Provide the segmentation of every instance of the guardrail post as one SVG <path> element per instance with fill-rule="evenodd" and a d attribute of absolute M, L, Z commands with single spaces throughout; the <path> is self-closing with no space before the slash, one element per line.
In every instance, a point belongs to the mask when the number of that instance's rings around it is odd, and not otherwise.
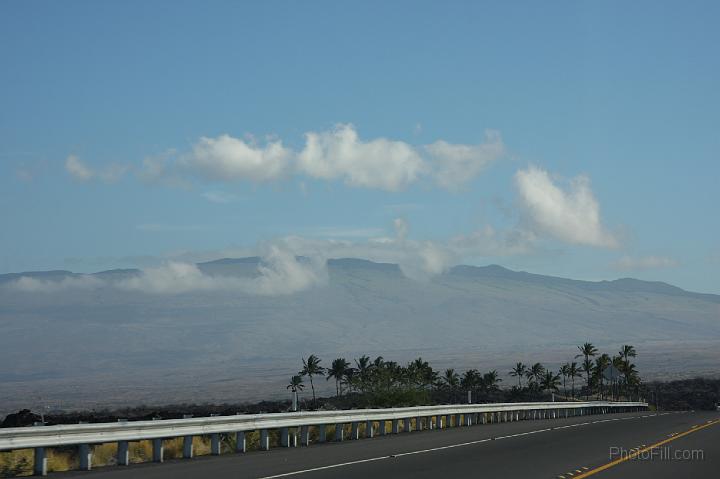
<path fill-rule="evenodd" d="M 289 447 L 290 443 L 289 436 L 289 429 L 288 427 L 284 427 L 280 429 L 280 443 L 281 447 Z"/>
<path fill-rule="evenodd" d="M 221 454 L 221 450 L 220 437 L 219 433 L 215 433 L 211 434 L 211 455 L 219 455 Z"/>
<path fill-rule="evenodd" d="M 85 471 L 91 470 L 92 464 L 92 450 L 89 444 L 80 444 L 78 449 L 79 459 L 79 469 Z"/>
<path fill-rule="evenodd" d="M 236 434 L 236 446 L 235 448 L 236 452 L 240 452 L 242 453 L 246 452 L 246 444 L 245 431 L 237 431 Z"/>
<path fill-rule="evenodd" d="M 344 429 L 343 424 L 336 424 L 335 427 L 335 441 L 341 442 L 344 438 Z"/>
<path fill-rule="evenodd" d="M 117 464 L 126 466 L 130 464 L 129 457 L 129 446 L 128 441 L 118 441 L 117 446 Z"/>
<path fill-rule="evenodd" d="M 399 432 L 399 421 L 396 419 L 391 420 L 392 434 L 398 434 Z"/>
<path fill-rule="evenodd" d="M 404 418 L 403 432 L 410 432 L 412 431 L 411 418 L 407 417 L 409 418 Z"/>
<path fill-rule="evenodd" d="M 300 427 L 300 442 L 301 446 L 309 446 L 310 444 L 310 432 L 309 427 L 310 426 L 304 425 Z"/>
<path fill-rule="evenodd" d="M 378 421 L 378 426 L 379 424 L 378 431 L 380 436 L 385 436 L 386 434 L 386 421 L 384 420 L 380 420 L 382 421 Z"/>
<path fill-rule="evenodd" d="M 34 475 L 41 476 L 47 476 L 47 461 L 46 452 L 44 447 L 35 447 L 34 450 L 34 464 L 33 469 Z"/>
<path fill-rule="evenodd" d="M 261 429 L 260 432 L 260 449 L 266 451 L 270 449 L 269 435 L 267 429 Z"/>
<path fill-rule="evenodd" d="M 374 436 L 373 425 L 374 425 L 372 420 L 367 420 L 365 424 L 365 438 L 371 438 Z"/>
<path fill-rule="evenodd" d="M 163 438 L 153 439 L 152 443 L 153 445 L 153 462 L 163 463 L 164 459 L 164 451 Z"/>
<path fill-rule="evenodd" d="M 355 421 L 351 423 L 351 439 L 353 440 L 357 440 L 360 438 L 359 431 L 359 422 Z"/>
<path fill-rule="evenodd" d="M 327 426 L 324 424 L 322 424 L 318 426 L 318 433 L 319 437 L 318 438 L 318 442 L 322 443 L 327 441 L 326 432 Z"/>
<path fill-rule="evenodd" d="M 456 414 L 455 417 L 454 422 L 455 420 L 455 427 L 460 427 L 461 425 L 461 414 Z"/>
<path fill-rule="evenodd" d="M 437 416 L 436 417 L 436 428 L 439 429 L 443 429 L 444 425 L 444 420 L 443 416 L 439 415 Z"/>
<path fill-rule="evenodd" d="M 188 459 L 192 458 L 193 456 L 193 436 L 184 436 L 183 439 L 183 458 Z"/>

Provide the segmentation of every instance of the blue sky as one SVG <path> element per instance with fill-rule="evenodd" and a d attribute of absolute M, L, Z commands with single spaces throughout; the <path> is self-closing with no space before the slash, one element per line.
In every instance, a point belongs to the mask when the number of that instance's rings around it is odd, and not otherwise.
<path fill-rule="evenodd" d="M 8 1 L 0 3 L 0 273 L 61 268 L 77 271 L 148 265 L 170 258 L 201 259 L 233 253 L 253 252 L 276 242 L 302 255 L 312 248 L 380 259 L 415 258 L 429 274 L 458 262 L 477 264 L 498 263 L 514 269 L 593 280 L 628 276 L 669 282 L 691 290 L 720 293 L 719 190 L 720 34 L 714 23 L 720 13 L 717 2 L 386 2 L 64 2 Z M 317 139 L 319 150 L 308 149 L 310 137 Z"/>

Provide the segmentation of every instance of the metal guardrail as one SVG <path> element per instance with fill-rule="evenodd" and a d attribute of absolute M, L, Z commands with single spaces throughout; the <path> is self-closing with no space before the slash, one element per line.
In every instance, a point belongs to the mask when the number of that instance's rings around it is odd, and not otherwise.
<path fill-rule="evenodd" d="M 374 422 L 381 422 L 380 434 L 385 434 L 385 421 L 393 421 L 393 432 L 399 432 L 399 421 L 403 421 L 404 431 L 410 430 L 411 419 L 415 419 L 415 429 L 421 429 L 424 421 L 427 429 L 438 428 L 449 425 L 452 416 L 456 426 L 492 422 L 641 410 L 648 406 L 644 402 L 579 402 L 505 403 L 427 406 L 384 409 L 364 409 L 222 416 L 165 420 L 25 427 L 0 429 L 0 450 L 35 448 L 35 474 L 44 475 L 46 471 L 45 448 L 61 446 L 76 445 L 80 447 L 80 469 L 90 469 L 92 451 L 90 445 L 118 441 L 118 464 L 128 464 L 127 442 L 153 439 L 154 461 L 163 462 L 162 439 L 185 436 L 184 457 L 192 457 L 192 436 L 210 435 L 212 440 L 211 453 L 220 454 L 219 433 L 237 433 L 238 451 L 245 452 L 244 432 L 261 431 L 260 449 L 270 449 L 268 431 L 279 429 L 281 445 L 289 446 L 297 427 L 303 445 L 309 445 L 309 426 L 319 427 L 319 442 L 325 441 L 325 426 L 351 424 L 354 438 L 359 438 L 358 423 L 365 423 L 366 437 L 372 437 Z M 342 427 L 334 439 L 343 440 Z"/>

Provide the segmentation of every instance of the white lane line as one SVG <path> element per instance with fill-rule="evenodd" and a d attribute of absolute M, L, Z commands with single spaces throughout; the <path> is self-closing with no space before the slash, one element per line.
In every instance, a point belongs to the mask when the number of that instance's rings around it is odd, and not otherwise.
<path fill-rule="evenodd" d="M 601 423 L 615 420 L 636 419 L 647 417 L 655 417 L 654 416 L 638 416 L 601 420 L 582 423 L 575 425 L 562 426 L 537 430 L 509 435 L 488 438 L 456 444 L 401 453 L 340 463 L 284 473 L 268 476 L 264 476 L 258 479 L 274 479 L 304 474 L 324 470 L 383 460 L 444 450 L 472 445 L 504 439 L 512 438 L 550 431 L 556 429 Z"/>
<path fill-rule="evenodd" d="M 402 453 L 398 453 L 390 455 L 341 463 L 285 473 L 263 477 L 259 479 L 272 479 L 285 477 L 323 470 L 331 469 L 351 465 L 395 458 L 403 456 L 413 455 L 471 445 L 492 441 L 492 438 L 485 438 L 485 439 L 432 448 Z"/>

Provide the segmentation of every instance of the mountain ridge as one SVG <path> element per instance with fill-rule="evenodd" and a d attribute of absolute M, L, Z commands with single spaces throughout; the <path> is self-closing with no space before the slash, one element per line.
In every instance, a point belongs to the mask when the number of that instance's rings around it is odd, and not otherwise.
<path fill-rule="evenodd" d="M 601 290 L 606 289 L 625 291 L 682 295 L 688 295 L 720 303 L 720 295 L 715 294 L 690 291 L 663 281 L 651 281 L 628 277 L 606 280 L 591 281 L 513 270 L 497 264 L 491 264 L 482 266 L 461 264 L 453 266 L 436 277 L 459 276 L 469 278 L 500 278 L 527 282 L 572 285 Z M 64 277 L 79 277 L 83 276 L 102 277 L 124 277 L 141 274 L 143 270 L 136 268 L 118 268 L 89 273 L 78 273 L 66 270 L 29 271 L 0 274 L 0 284 L 26 277 L 35 279 L 58 280 Z M 262 258 L 257 256 L 235 258 L 226 257 L 208 261 L 193 263 L 205 273 L 223 276 L 222 272 L 234 267 L 244 267 L 243 272 L 252 277 L 256 267 L 262 264 Z M 403 274 L 400 266 L 394 263 L 378 262 L 360 258 L 347 257 L 327 259 L 327 270 L 339 269 L 346 270 L 353 269 L 379 271 L 395 274 Z M 306 257 L 296 257 L 302 261 L 307 261 Z"/>

